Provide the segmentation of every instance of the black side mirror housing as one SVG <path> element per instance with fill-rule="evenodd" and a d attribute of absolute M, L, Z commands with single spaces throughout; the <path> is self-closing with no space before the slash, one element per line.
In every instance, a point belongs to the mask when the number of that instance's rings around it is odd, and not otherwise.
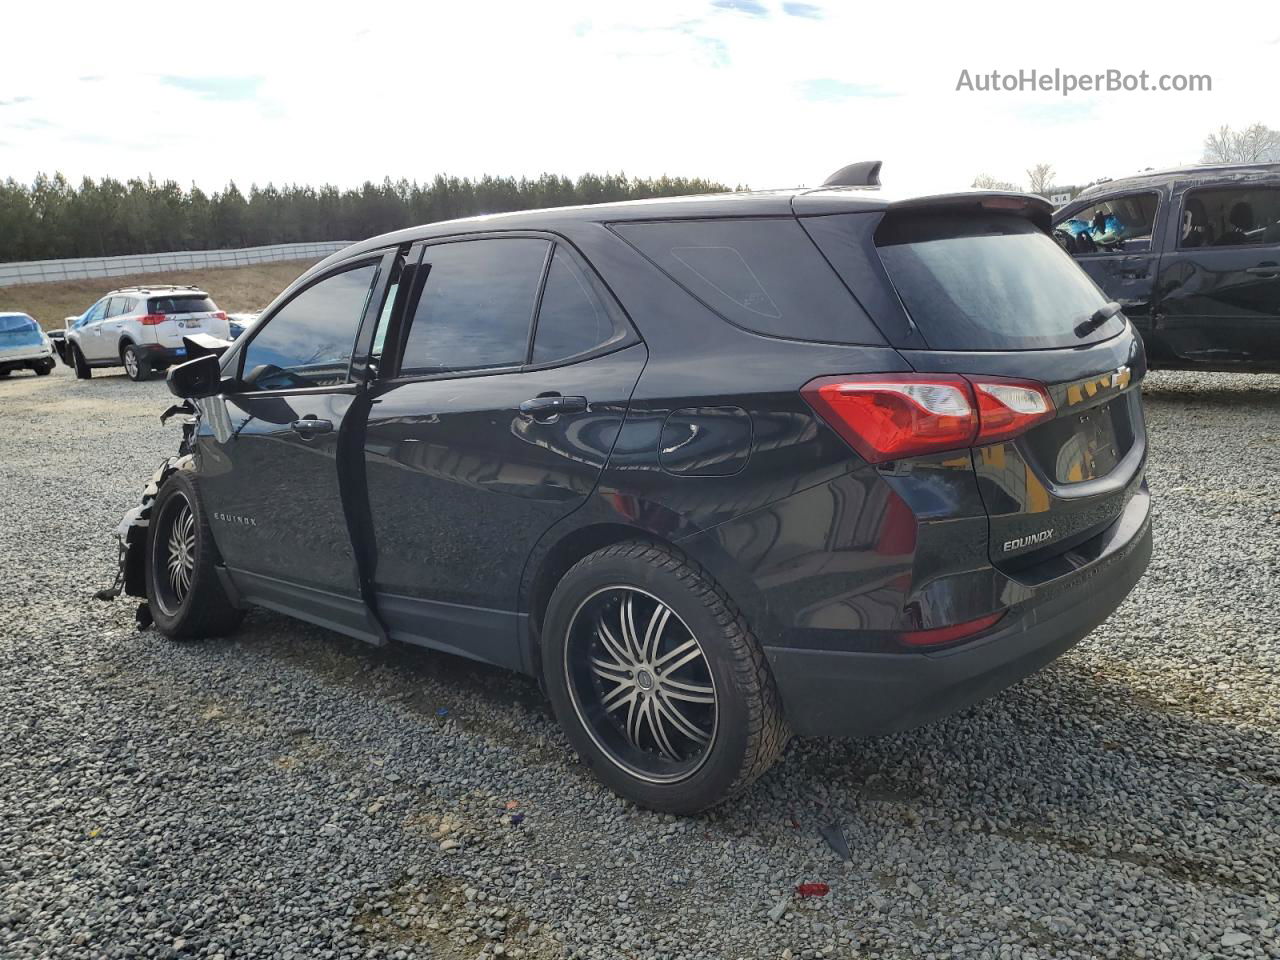
<path fill-rule="evenodd" d="M 217 395 L 224 391 L 219 356 L 207 354 L 170 368 L 167 377 L 167 382 L 170 392 L 179 398 L 194 399 Z"/>

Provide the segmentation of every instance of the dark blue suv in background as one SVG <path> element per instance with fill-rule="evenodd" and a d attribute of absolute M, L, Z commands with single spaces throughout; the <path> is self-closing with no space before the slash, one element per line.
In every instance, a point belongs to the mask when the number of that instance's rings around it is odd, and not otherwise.
<path fill-rule="evenodd" d="M 1054 214 L 1056 236 L 1111 299 L 1118 301 L 1143 338 L 1151 367 L 1229 371 L 1280 372 L 1280 163 L 1204 165 L 1138 175 L 1093 186 Z"/>
<path fill-rule="evenodd" d="M 452 652 L 540 677 L 569 740 L 605 783 L 636 802 L 665 811 L 696 812 L 742 789 L 771 765 L 791 734 L 864 736 L 908 728 L 985 698 L 1058 657 L 1115 610 L 1143 573 L 1152 549 L 1140 385 L 1147 363 L 1135 330 L 1051 237 L 1050 207 L 1038 197 L 987 192 L 893 200 L 870 188 L 831 186 L 525 212 L 423 226 L 359 242 L 308 270 L 236 344 L 171 370 L 170 385 L 192 412 L 181 454 L 164 465 L 126 528 L 126 583 L 168 637 L 201 637 L 233 631 L 247 606 L 260 605 L 378 644 L 396 640 Z"/>

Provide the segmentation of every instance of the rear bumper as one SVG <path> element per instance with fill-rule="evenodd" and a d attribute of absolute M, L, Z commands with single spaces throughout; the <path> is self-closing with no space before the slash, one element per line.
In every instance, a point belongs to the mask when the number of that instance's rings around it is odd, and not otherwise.
<path fill-rule="evenodd" d="M 41 345 L 36 345 L 30 347 L 10 349 L 0 352 L 0 369 L 23 369 L 46 365 L 51 365 L 54 361 L 54 354 L 52 348 Z"/>
<path fill-rule="evenodd" d="M 152 365 L 161 364 L 170 365 L 184 362 L 188 359 L 185 348 L 171 348 L 156 344 L 139 344 L 138 348 L 146 360 Z"/>
<path fill-rule="evenodd" d="M 811 736 L 872 736 L 908 729 L 967 707 L 994 694 L 1044 667 L 1086 636 L 1118 607 L 1144 573 L 1152 552 L 1152 534 L 1147 497 L 1140 498 L 1141 516 L 1127 515 L 1117 522 L 1128 533 L 1115 548 L 1094 562 L 1059 579 L 1038 586 L 1028 600 L 1014 608 L 997 631 L 981 641 L 931 653 L 880 653 L 777 647 L 765 647 L 790 726 L 797 734 Z"/>

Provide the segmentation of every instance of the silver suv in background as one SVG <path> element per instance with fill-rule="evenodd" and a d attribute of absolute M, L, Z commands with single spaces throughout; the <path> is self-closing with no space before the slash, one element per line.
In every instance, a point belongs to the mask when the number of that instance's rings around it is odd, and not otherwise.
<path fill-rule="evenodd" d="M 130 287 L 112 291 L 79 316 L 68 318 L 62 356 L 80 379 L 90 378 L 93 368 L 123 366 L 131 380 L 146 380 L 153 370 L 163 371 L 172 364 L 187 359 L 182 337 L 202 333 L 222 339 L 231 339 L 227 317 L 204 291 L 196 287 L 164 285 L 151 287 Z"/>

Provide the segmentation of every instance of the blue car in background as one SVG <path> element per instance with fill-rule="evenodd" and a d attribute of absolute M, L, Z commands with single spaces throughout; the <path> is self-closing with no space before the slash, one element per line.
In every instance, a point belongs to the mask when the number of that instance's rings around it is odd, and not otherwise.
<path fill-rule="evenodd" d="M 40 376 L 48 375 L 55 367 L 54 348 L 50 340 L 33 318 L 24 313 L 9 312 L 0 314 L 0 377 L 6 377 L 15 370 L 30 369 Z"/>

